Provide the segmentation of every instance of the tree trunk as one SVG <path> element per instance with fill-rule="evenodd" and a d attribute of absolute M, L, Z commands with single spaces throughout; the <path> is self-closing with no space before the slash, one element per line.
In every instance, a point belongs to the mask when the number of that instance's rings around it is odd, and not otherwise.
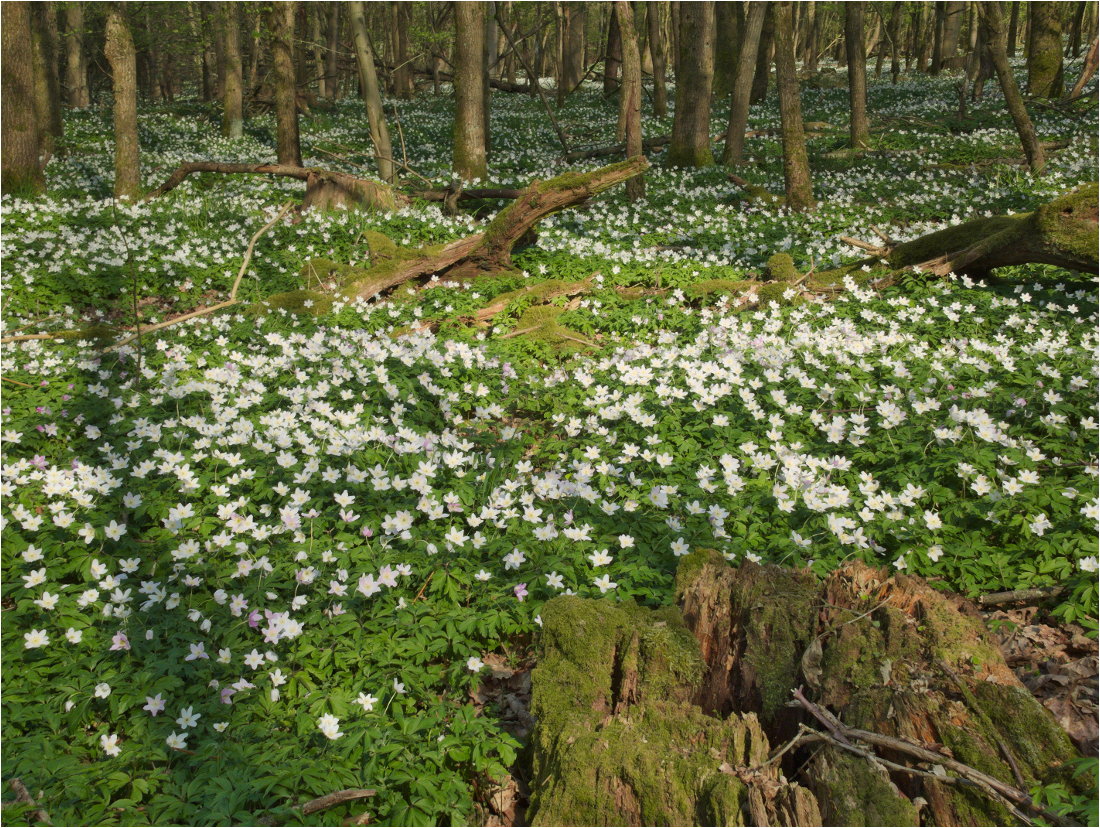
<path fill-rule="evenodd" d="M 294 55 L 294 37 L 297 0 L 279 0 L 273 3 L 269 18 L 273 58 L 273 78 L 275 109 L 277 129 L 277 153 L 278 163 L 294 166 L 302 166 L 298 122 L 297 89 Z"/>
<path fill-rule="evenodd" d="M 74 108 L 88 107 L 91 103 L 87 80 L 87 69 L 85 61 L 84 40 L 83 3 L 75 0 L 64 5 L 66 32 L 65 38 L 67 59 L 65 75 L 68 105 Z"/>
<path fill-rule="evenodd" d="M 1011 58 L 1015 57 L 1016 50 L 1020 4 L 1017 0 L 1010 0 L 1009 5 L 1011 7 L 1010 18 L 1007 37 L 1007 46 L 1006 48 L 1007 56 Z"/>
<path fill-rule="evenodd" d="M 340 96 L 340 76 L 338 58 L 339 51 L 341 47 L 340 38 L 340 11 L 341 3 L 334 1 L 328 4 L 326 26 L 326 44 L 324 60 L 324 69 L 326 84 L 326 96 L 331 100 L 338 100 Z"/>
<path fill-rule="evenodd" d="M 58 50 L 58 37 L 55 4 L 51 1 L 32 4 L 32 38 L 35 79 L 35 97 L 36 117 L 39 127 L 40 155 L 47 160 L 53 153 L 55 139 L 63 135 L 63 127 L 57 54 Z"/>
<path fill-rule="evenodd" d="M 621 132 L 620 137 L 625 141 L 627 158 L 641 157 L 643 152 L 643 140 L 641 124 L 641 106 L 642 90 L 641 63 L 633 9 L 630 0 L 617 0 L 615 8 L 622 39 L 622 81 L 619 92 L 620 96 L 619 122 Z M 645 183 L 643 175 L 639 174 L 627 180 L 626 187 L 628 201 L 633 202 L 643 199 L 645 195 Z"/>
<path fill-rule="evenodd" d="M 32 4 L 28 2 L 4 2 L 0 7 L 2 18 L 0 29 L 2 72 L 5 90 L 0 98 L 0 155 L 2 159 L 2 171 L 0 175 L 0 192 L 17 196 L 29 196 L 45 191 L 45 182 L 39 159 L 39 126 L 36 119 L 32 42 Z"/>
<path fill-rule="evenodd" d="M 1060 3 L 1044 0 L 1029 3 L 1030 25 L 1027 66 L 1028 74 L 1028 91 L 1032 97 L 1055 99 L 1062 97 L 1064 90 L 1060 11 Z"/>
<path fill-rule="evenodd" d="M 649 49 L 653 68 L 653 77 L 654 89 L 653 108 L 655 117 L 665 117 L 667 112 L 666 59 L 665 43 L 662 31 L 660 10 L 662 3 L 657 0 L 652 0 L 646 4 Z"/>
<path fill-rule="evenodd" d="M 131 32 L 121 3 L 109 3 L 107 7 L 105 55 L 110 65 L 112 78 L 115 151 L 115 176 L 114 193 L 117 198 L 136 198 L 140 189 L 139 144 L 138 140 L 136 54 Z"/>
<path fill-rule="evenodd" d="M 1003 19 L 999 3 L 981 3 L 979 7 L 982 24 L 985 28 L 986 40 L 989 55 L 1000 84 L 1009 111 L 1014 123 L 1030 167 L 1034 173 L 1040 172 L 1045 164 L 1045 159 L 1042 147 L 1037 137 L 1007 57 Z"/>
<path fill-rule="evenodd" d="M 760 39 L 756 57 L 756 65 L 750 95 L 750 103 L 754 104 L 763 102 L 766 97 L 769 84 L 770 69 L 774 44 L 774 23 L 773 16 L 770 12 L 766 15 Z"/>
<path fill-rule="evenodd" d="M 854 1 L 844 3 L 845 27 L 845 41 L 848 64 L 848 81 L 850 112 L 850 145 L 854 148 L 862 148 L 867 146 L 869 139 L 869 127 L 866 108 L 866 60 L 863 38 L 863 3 Z"/>
<path fill-rule="evenodd" d="M 1089 4 L 1087 0 L 1083 0 L 1076 5 L 1071 22 L 1069 38 L 1066 48 L 1066 55 L 1073 58 L 1078 57 L 1081 51 L 1082 39 L 1082 31 L 1085 14 Z"/>
<path fill-rule="evenodd" d="M 801 111 L 800 96 L 793 49 L 792 11 L 790 2 L 771 2 L 771 9 L 775 33 L 775 57 L 781 126 L 785 185 L 787 205 L 793 210 L 800 211 L 811 209 L 814 205 L 812 186 Z"/>
<path fill-rule="evenodd" d="M 310 48 L 313 58 L 313 76 L 317 82 L 318 96 L 322 98 L 327 98 L 327 88 L 324 63 L 324 41 L 322 37 L 322 22 L 324 15 L 324 5 L 320 2 L 316 2 L 305 8 L 309 17 L 310 33 Z"/>
<path fill-rule="evenodd" d="M 348 7 L 354 41 L 361 88 L 364 100 L 379 175 L 385 182 L 393 182 L 395 174 L 395 169 L 390 136 L 383 108 L 380 88 L 372 50 L 367 32 L 365 7 L 362 0 L 353 0 Z"/>
<path fill-rule="evenodd" d="M 945 5 L 944 23 L 942 45 L 942 59 L 946 60 L 957 55 L 962 24 L 965 18 L 968 4 L 963 0 L 949 0 Z"/>
<path fill-rule="evenodd" d="M 746 5 L 745 21 L 742 28 L 741 47 L 737 57 L 736 68 L 732 86 L 730 113 L 722 161 L 723 165 L 740 165 L 743 161 L 745 134 L 747 128 L 752 82 L 764 20 L 767 15 L 767 2 L 751 2 Z"/>
<path fill-rule="evenodd" d="M 1079 76 L 1068 96 L 1068 100 L 1074 100 L 1081 95 L 1086 84 L 1096 75 L 1098 68 L 1098 40 L 1094 37 L 1086 52 L 1081 71 Z"/>
<path fill-rule="evenodd" d="M 901 0 L 896 0 L 892 9 L 889 31 L 891 54 L 891 83 L 896 86 L 900 77 L 901 69 L 900 50 L 901 52 L 902 19 L 904 4 Z"/>
<path fill-rule="evenodd" d="M 585 34 L 587 22 L 587 4 L 580 2 L 564 2 L 562 6 L 562 38 L 560 77 L 559 87 L 557 91 L 559 107 L 563 104 L 566 96 L 580 84 L 585 71 L 584 55 L 585 49 Z"/>
<path fill-rule="evenodd" d="M 715 17 L 714 2 L 684 2 L 679 7 L 681 49 L 672 135 L 666 162 L 673 166 L 703 167 L 713 164 L 709 130 L 711 94 L 714 66 L 714 31 Z"/>
<path fill-rule="evenodd" d="M 237 139 L 243 136 L 244 111 L 243 102 L 243 78 L 240 43 L 240 24 L 238 4 L 233 0 L 222 3 L 222 15 L 221 26 L 223 34 L 223 106 L 222 135 L 232 139 Z"/>
<path fill-rule="evenodd" d="M 712 93 L 715 101 L 728 99 L 732 92 L 740 44 L 743 37 L 742 4 L 734 3 L 718 2 L 715 7 L 716 29 L 715 41 L 714 74 Z"/>
<path fill-rule="evenodd" d="M 916 25 L 914 32 L 914 50 L 916 54 L 916 72 L 921 73 L 925 72 L 930 60 L 932 43 L 926 35 L 926 31 L 928 27 L 928 14 L 929 8 L 927 2 L 920 2 Z"/>
<path fill-rule="evenodd" d="M 604 67 L 603 90 L 605 96 L 609 96 L 615 93 L 619 87 L 619 78 L 621 71 L 623 59 L 623 35 L 617 10 L 619 4 L 615 3 L 612 7 L 609 22 L 605 53 Z"/>
<path fill-rule="evenodd" d="M 406 100 L 411 98 L 414 89 L 412 68 L 409 62 L 408 49 L 408 30 L 410 25 L 409 8 L 408 4 L 392 2 L 394 12 L 395 28 L 394 32 L 396 49 L 393 59 L 395 65 L 394 72 L 394 88 L 396 97 Z"/>
<path fill-rule="evenodd" d="M 935 13 L 933 26 L 934 32 L 930 67 L 928 72 L 933 76 L 938 75 L 941 70 L 944 58 L 944 35 L 947 3 L 942 0 L 934 3 Z"/>
<path fill-rule="evenodd" d="M 454 83 L 456 106 L 454 128 L 453 171 L 461 179 L 485 179 L 487 175 L 487 157 L 485 67 L 485 39 L 484 9 L 481 3 L 462 0 L 455 4 L 456 41 Z"/>

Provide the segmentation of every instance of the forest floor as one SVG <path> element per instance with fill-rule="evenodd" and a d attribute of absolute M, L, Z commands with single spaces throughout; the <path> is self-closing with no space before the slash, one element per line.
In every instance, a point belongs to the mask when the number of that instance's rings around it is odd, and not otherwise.
<path fill-rule="evenodd" d="M 755 278 L 773 252 L 788 252 L 802 274 L 863 257 L 840 236 L 875 240 L 875 227 L 902 241 L 977 216 L 1026 211 L 1096 176 L 1096 113 L 1034 109 L 1039 137 L 1060 144 L 1041 178 L 1028 173 L 997 90 L 959 119 L 954 77 L 870 82 L 871 150 L 845 155 L 847 90 L 803 89 L 818 211 L 803 216 L 745 197 L 723 169 L 650 169 L 645 203 L 628 205 L 621 188 L 539 224 L 537 244 L 516 252 L 517 273 L 362 302 L 274 308 L 259 303 L 273 293 L 312 288 L 327 262 L 363 264 L 369 230 L 408 246 L 451 241 L 477 230 L 498 205 L 450 218 L 425 202 L 392 213 L 310 212 L 263 235 L 240 288 L 247 307 L 154 332 L 118 352 L 90 339 L 37 339 L 3 345 L 3 536 L 4 776 L 17 776 L 56 824 L 336 824 L 366 813 L 375 824 L 484 823 L 497 779 L 521 752 L 523 683 L 545 600 L 564 593 L 667 604 L 677 559 L 696 547 L 825 573 L 853 556 L 973 597 L 1006 589 L 1063 586 L 1042 608 L 1004 607 L 990 621 L 1019 669 L 1083 747 L 1095 756 L 1097 570 L 1097 280 L 1040 265 L 999 270 L 994 284 L 912 277 L 880 293 L 854 284 L 840 295 L 753 302 Z M 43 198 L 3 201 L 3 334 L 153 323 L 225 298 L 250 236 L 303 189 L 298 181 L 202 176 L 149 203 L 112 202 L 110 111 L 70 112 Z M 185 159 L 256 163 L 273 159 L 273 120 L 253 118 L 242 141 L 219 139 L 212 107 L 185 102 L 141 111 L 143 182 L 152 189 Z M 569 169 L 536 98 L 493 93 L 491 184 L 517 188 Z M 428 94 L 394 104 L 395 154 L 441 187 L 450 177 L 451 99 Z M 366 174 L 372 165 L 362 105 L 349 99 L 301 120 L 306 164 Z M 578 92 L 560 114 L 576 148 L 613 144 L 614 106 L 594 86 Z M 750 138 L 744 178 L 781 193 L 783 171 L 776 137 Z M 302 803 L 342 788 L 373 788 L 375 795 L 305 815 Z M 779 126 L 772 100 L 751 110 L 750 130 Z M 645 135 L 667 134 L 671 119 L 651 118 L 646 102 Z M 495 300 L 505 307 L 485 326 L 470 321 Z M 717 109 L 712 134 L 724 132 L 724 108 Z M 539 293 L 572 290 L 542 305 Z"/>

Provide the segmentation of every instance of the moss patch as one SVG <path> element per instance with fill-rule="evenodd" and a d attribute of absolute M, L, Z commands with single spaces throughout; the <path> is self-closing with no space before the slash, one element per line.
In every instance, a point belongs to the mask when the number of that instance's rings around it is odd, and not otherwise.
<path fill-rule="evenodd" d="M 316 291 L 306 290 L 296 290 L 271 295 L 249 307 L 246 312 L 252 315 L 262 315 L 277 309 L 283 309 L 292 313 L 319 316 L 323 315 L 331 309 L 333 302 L 332 298 Z"/>
<path fill-rule="evenodd" d="M 710 279 L 694 283 L 684 289 L 687 295 L 694 298 L 703 298 L 714 294 L 725 295 L 738 295 L 749 289 L 754 283 L 748 280 L 718 279 Z"/>
<path fill-rule="evenodd" d="M 768 260 L 765 267 L 765 271 L 769 279 L 781 282 L 794 282 L 801 278 L 801 275 L 795 267 L 793 260 L 788 253 L 775 253 Z"/>

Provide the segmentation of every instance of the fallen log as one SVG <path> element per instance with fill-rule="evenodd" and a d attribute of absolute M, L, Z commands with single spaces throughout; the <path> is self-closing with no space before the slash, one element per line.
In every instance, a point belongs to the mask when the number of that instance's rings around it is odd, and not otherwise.
<path fill-rule="evenodd" d="M 853 563 L 820 581 L 812 573 L 746 563 L 734 569 L 717 552 L 699 551 L 682 560 L 676 577 L 679 606 L 650 611 L 631 605 L 563 596 L 543 605 L 538 665 L 532 674 L 533 774 L 529 824 L 973 825 L 1064 824 L 1058 816 L 1030 799 L 1030 787 L 1058 782 L 1076 793 L 1084 790 L 1066 763 L 1078 755 L 1065 732 L 1010 671 L 972 604 L 939 592 L 922 580 Z"/>
<path fill-rule="evenodd" d="M 389 243 L 371 250 L 372 260 L 363 277 L 345 288 L 346 295 L 369 299 L 408 281 L 430 276 L 451 280 L 463 280 L 511 269 L 511 251 L 517 243 L 531 232 L 536 223 L 550 214 L 578 205 L 645 170 L 649 164 L 642 155 L 628 160 L 583 173 L 569 172 L 544 182 L 534 181 L 509 205 L 498 214 L 484 231 L 441 247 L 435 246 L 418 249 L 398 248 Z"/>
<path fill-rule="evenodd" d="M 1098 230 L 1098 186 L 1094 183 L 1084 185 L 1040 207 L 1033 212 L 976 219 L 899 244 L 876 245 L 846 239 L 849 243 L 867 250 L 895 271 L 911 268 L 940 276 L 952 273 L 982 278 L 998 267 L 1035 263 L 1049 264 L 1084 273 L 1097 273 L 1100 269 L 1097 252 L 1100 241 Z"/>

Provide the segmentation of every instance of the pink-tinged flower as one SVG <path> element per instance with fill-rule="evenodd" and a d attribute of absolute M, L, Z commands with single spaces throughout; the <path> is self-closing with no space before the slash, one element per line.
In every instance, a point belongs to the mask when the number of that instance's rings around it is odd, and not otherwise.
<path fill-rule="evenodd" d="M 165 709 L 166 703 L 159 692 L 155 697 L 146 697 L 146 705 L 142 708 L 149 712 L 154 717 L 156 716 Z"/>
<path fill-rule="evenodd" d="M 250 627 L 254 629 L 258 627 L 259 622 L 260 618 L 260 613 L 255 610 L 250 612 L 247 620 Z"/>
<path fill-rule="evenodd" d="M 39 469 L 45 469 L 47 465 L 47 461 L 45 457 L 41 455 L 35 455 L 32 460 L 32 465 Z"/>
<path fill-rule="evenodd" d="M 232 687 L 224 687 L 220 692 L 220 698 L 222 703 L 227 705 L 232 704 L 232 697 L 237 691 Z"/>
<path fill-rule="evenodd" d="M 528 591 L 526 587 L 526 583 L 519 583 L 514 588 L 514 592 L 516 597 L 518 601 L 522 602 L 527 595 L 528 595 Z"/>
<path fill-rule="evenodd" d="M 368 526 L 364 526 L 361 531 L 362 536 L 365 538 L 369 538 L 373 536 L 373 530 Z"/>
<path fill-rule="evenodd" d="M 125 650 L 129 651 L 131 648 L 128 638 L 125 633 L 119 632 L 112 637 L 112 644 L 109 650 L 114 651 L 121 650 Z"/>

